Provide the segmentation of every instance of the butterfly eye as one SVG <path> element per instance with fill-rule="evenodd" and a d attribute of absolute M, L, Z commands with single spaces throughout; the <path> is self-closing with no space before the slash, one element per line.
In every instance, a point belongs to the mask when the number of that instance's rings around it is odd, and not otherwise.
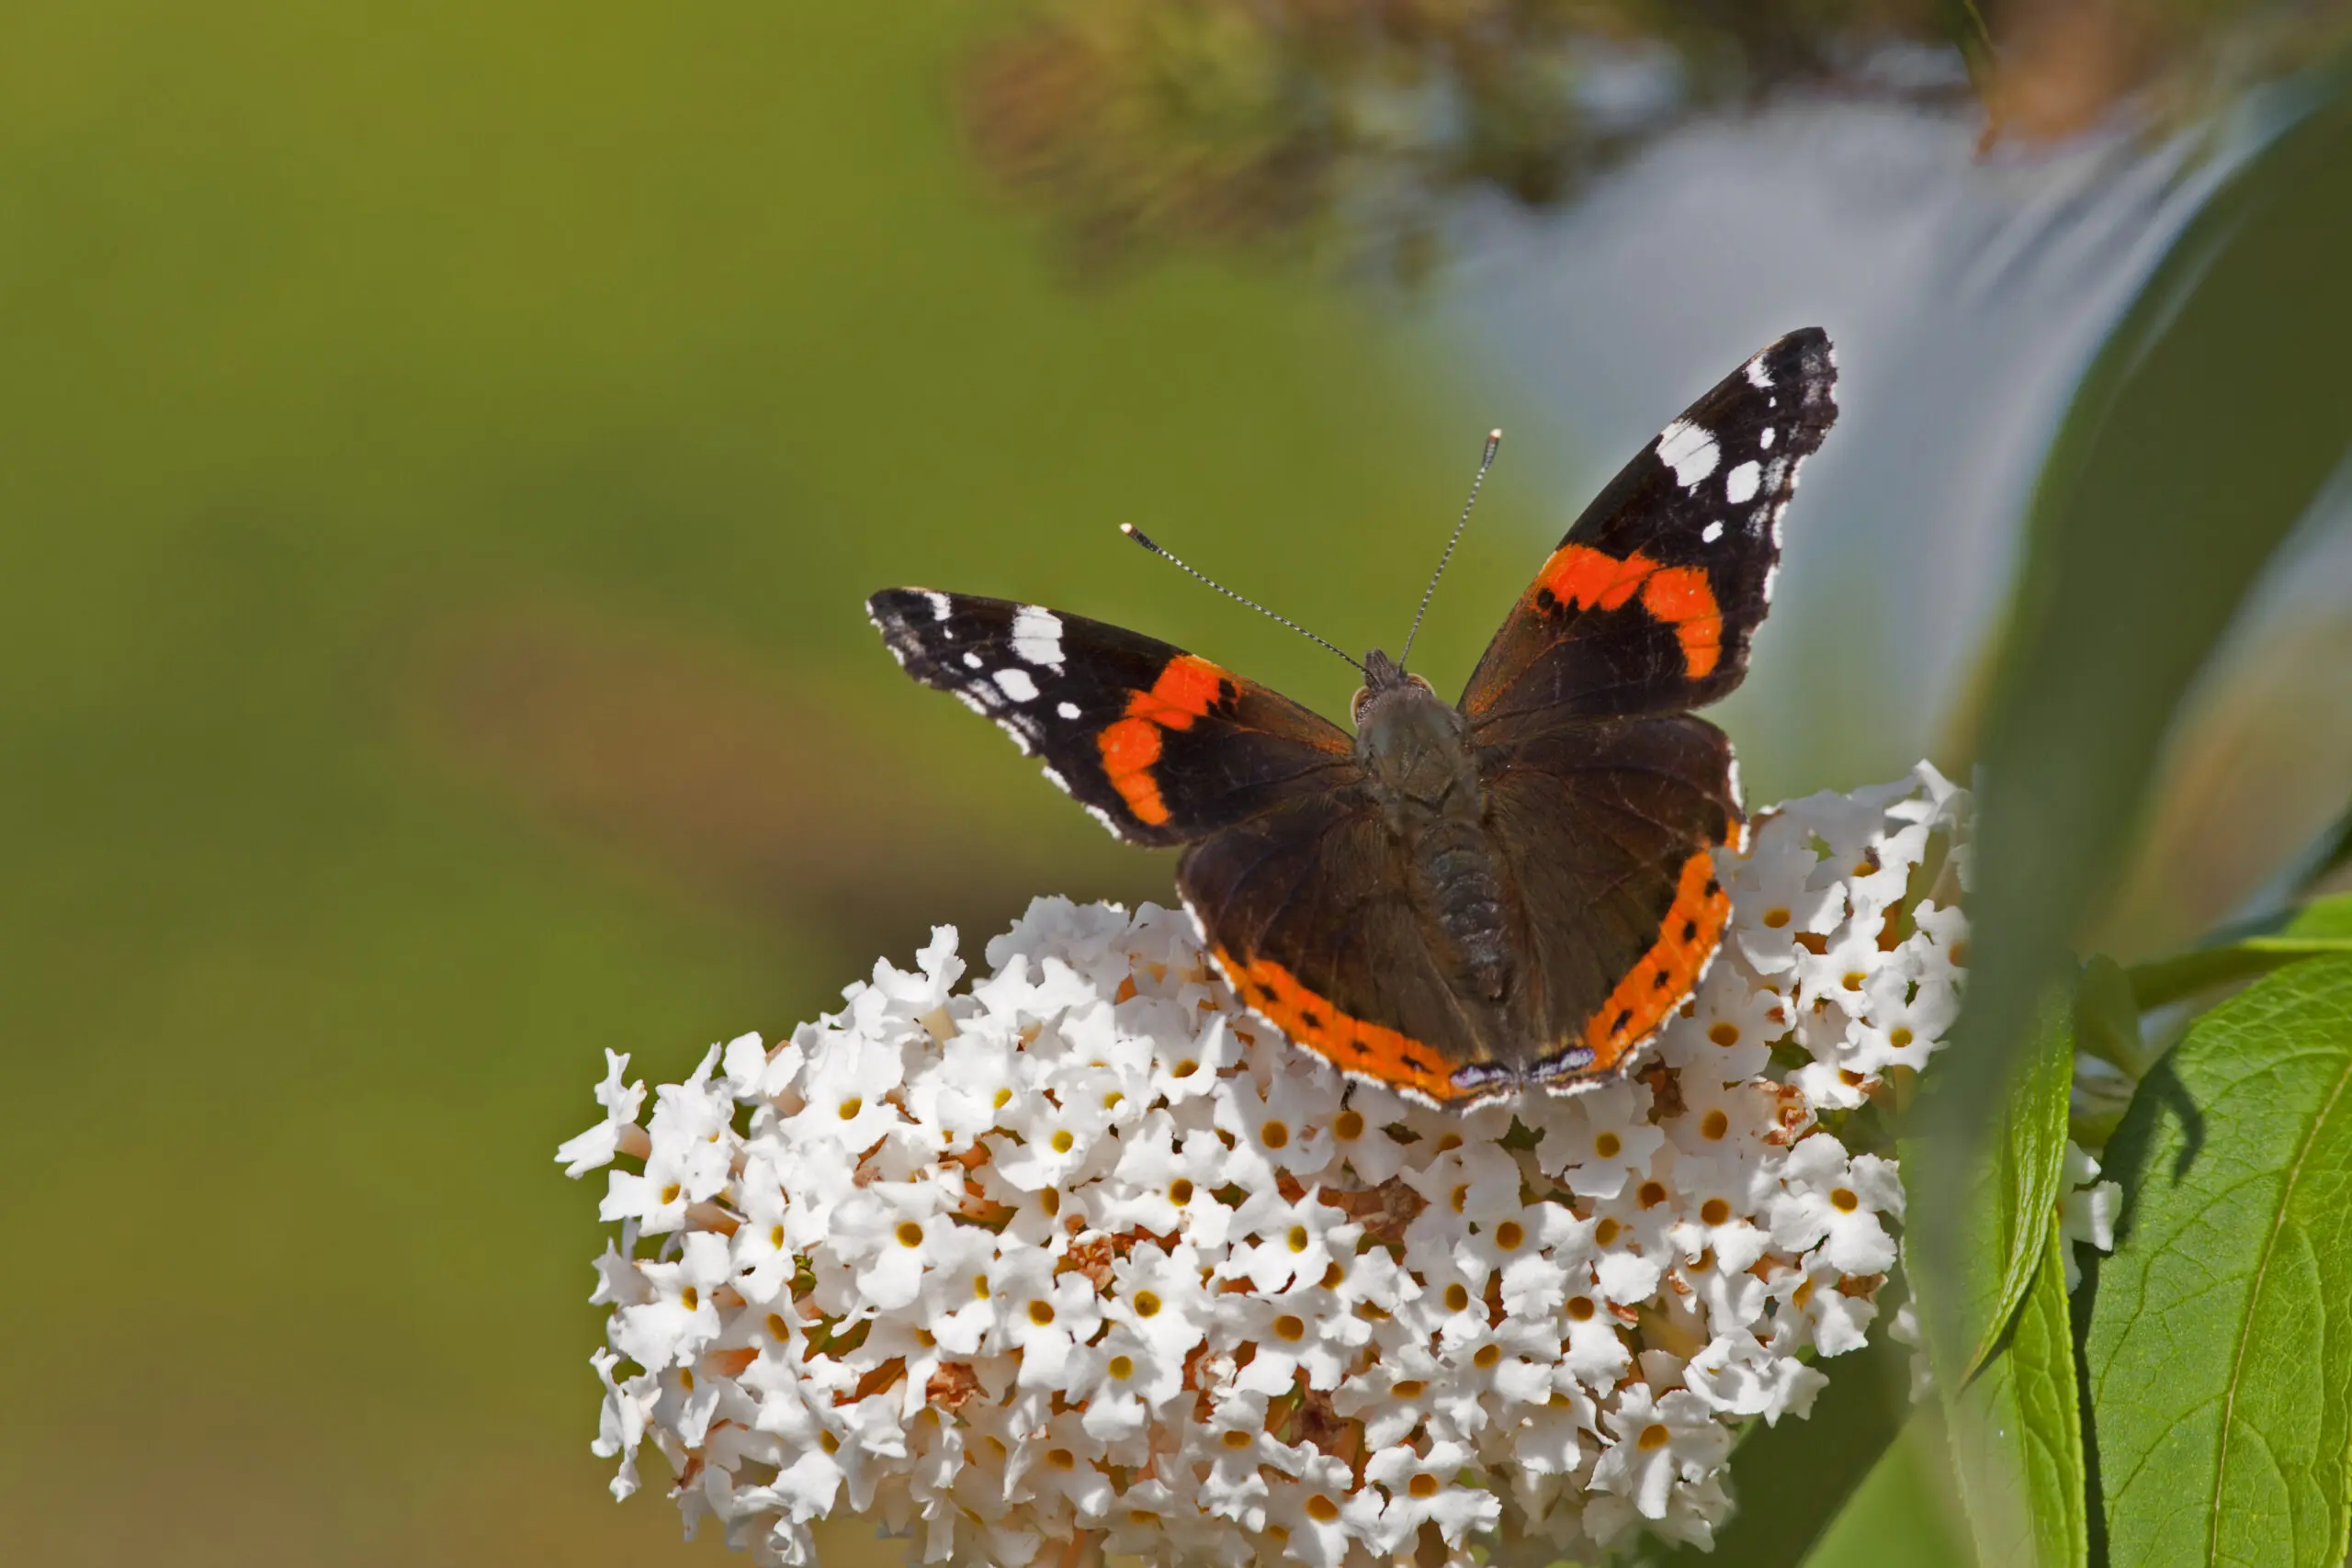
<path fill-rule="evenodd" d="M 1351 699 L 1350 707 L 1351 721 L 1361 723 L 1366 700 L 1369 694 L 1369 687 L 1359 687 Z"/>
<path fill-rule="evenodd" d="M 1425 691 L 1434 694 L 1434 689 L 1427 679 L 1418 674 L 1408 674 L 1407 678 L 1408 682 Z"/>

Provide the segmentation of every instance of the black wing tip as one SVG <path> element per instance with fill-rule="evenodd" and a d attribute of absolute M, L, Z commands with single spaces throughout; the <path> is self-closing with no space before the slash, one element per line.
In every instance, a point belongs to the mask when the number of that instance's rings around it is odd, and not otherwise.
<path fill-rule="evenodd" d="M 1750 364 L 1764 366 L 1776 381 L 1792 371 L 1807 389 L 1807 400 L 1831 403 L 1831 390 L 1838 376 L 1835 347 L 1826 329 L 1815 326 L 1798 329 L 1780 336 L 1756 355 Z"/>
<path fill-rule="evenodd" d="M 1792 330 L 1778 336 L 1761 351 L 1758 357 L 1784 358 L 1791 357 L 1816 361 L 1831 370 L 1835 369 L 1835 350 L 1833 343 L 1826 329 L 1818 326 L 1808 326 Z"/>

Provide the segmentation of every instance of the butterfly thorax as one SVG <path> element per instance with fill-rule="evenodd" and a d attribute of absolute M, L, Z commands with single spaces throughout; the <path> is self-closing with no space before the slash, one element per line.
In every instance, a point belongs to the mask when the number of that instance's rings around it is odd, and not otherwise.
<path fill-rule="evenodd" d="M 1423 906 L 1450 951 L 1439 954 L 1457 988 L 1467 998 L 1500 1004 L 1511 980 L 1503 866 L 1487 822 L 1485 798 L 1462 714 L 1376 649 L 1366 659 L 1367 685 L 1356 703 L 1355 754 L 1399 853 L 1408 894 Z"/>

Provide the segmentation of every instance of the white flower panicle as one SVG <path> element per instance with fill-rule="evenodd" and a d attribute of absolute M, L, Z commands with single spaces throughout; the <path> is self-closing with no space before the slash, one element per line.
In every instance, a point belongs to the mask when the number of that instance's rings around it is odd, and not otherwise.
<path fill-rule="evenodd" d="M 811 1563 L 811 1521 L 847 1509 L 910 1534 L 921 1560 L 1044 1565 L 1094 1549 L 1156 1561 L 1362 1565 L 1465 1555 L 1474 1538 L 1545 1540 L 1566 1554 L 1651 1535 L 1705 1545 L 1731 1508 L 1724 1474 L 1738 1425 L 1808 1414 L 1829 1359 L 1863 1346 L 1894 1257 L 1904 1195 L 1894 1163 L 1840 1140 L 1854 1113 L 1936 1052 L 1956 1013 L 1964 966 L 1967 796 L 1924 765 L 1894 785 L 1801 800 L 1758 817 L 1747 854 L 1720 853 L 1734 922 L 1704 983 L 1630 1076 L 1588 1091 L 1438 1111 L 1340 1077 L 1243 1010 L 1181 914 L 1042 899 L 986 950 L 988 972 L 965 987 L 954 930 L 940 928 L 910 973 L 881 963 L 833 1014 L 773 1048 L 747 1034 L 645 1103 L 616 1055 L 597 1095 L 606 1118 L 558 1152 L 572 1176 L 615 1161 L 601 1214 L 620 1228 L 597 1266 L 609 1345 L 593 1359 L 606 1393 L 595 1452 L 620 1461 L 615 1494 L 633 1492 L 639 1443 L 661 1450 L 690 1529 L 709 1516 L 762 1562 Z M 2104 1224 L 2095 1200 L 2069 1234 Z"/>

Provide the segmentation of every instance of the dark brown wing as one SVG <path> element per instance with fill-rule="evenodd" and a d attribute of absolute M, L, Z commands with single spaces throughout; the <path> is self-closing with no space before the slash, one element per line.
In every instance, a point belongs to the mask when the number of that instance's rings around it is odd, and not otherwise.
<path fill-rule="evenodd" d="M 1779 520 L 1795 486 L 1799 464 L 1820 446 L 1836 414 L 1831 344 L 1818 329 L 1804 329 L 1776 341 L 1699 400 L 1617 475 L 1577 520 L 1503 623 L 1469 682 L 1461 703 L 1476 743 L 1490 744 L 1577 719 L 1683 711 L 1714 701 L 1736 686 L 1746 671 L 1750 637 L 1765 616 L 1780 547 Z"/>
<path fill-rule="evenodd" d="M 1432 956 L 1425 924 L 1408 902 L 1396 842 L 1368 795 L 1353 789 L 1292 801 L 1191 847 L 1179 863 L 1179 886 L 1223 970 L 1244 999 L 1296 1043 L 1315 1051 L 1346 1072 L 1438 1104 L 1458 1103 L 1511 1087 L 1517 1073 L 1495 1064 L 1499 1021 L 1475 1017 L 1445 981 Z"/>
<path fill-rule="evenodd" d="M 1730 896 L 1716 878 L 1713 849 L 1739 842 L 1743 830 L 1727 738 L 1694 715 L 1678 715 L 1576 725 L 1478 753 L 1491 826 L 1521 894 L 1532 956 L 1530 1010 L 1541 1017 L 1547 1054 L 1532 1076 L 1553 1084 L 1610 1074 L 1691 994 L 1719 942 L 1730 911 Z"/>
<path fill-rule="evenodd" d="M 1003 600 L 905 587 L 878 592 L 867 603 L 870 615 L 910 676 L 956 695 L 1004 728 L 1023 750 L 1042 756 L 1047 775 L 1121 839 L 1155 847 L 1186 843 L 1290 800 L 1346 787 L 1360 775 L 1349 734 L 1300 705 L 1170 645 L 1105 623 Z"/>

